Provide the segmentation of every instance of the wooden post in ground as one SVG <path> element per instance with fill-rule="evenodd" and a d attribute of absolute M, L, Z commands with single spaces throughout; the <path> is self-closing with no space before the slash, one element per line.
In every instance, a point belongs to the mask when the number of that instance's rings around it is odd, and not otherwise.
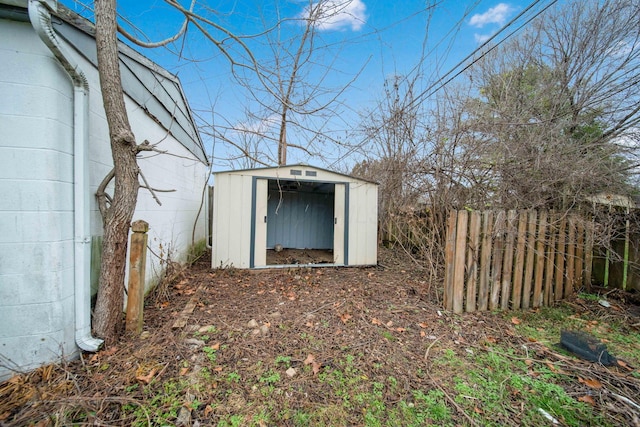
<path fill-rule="evenodd" d="M 132 232 L 130 246 L 130 261 L 127 299 L 126 318 L 126 331 L 130 333 L 138 334 L 142 333 L 143 321 L 144 289 L 145 279 L 146 258 L 148 223 L 142 220 L 138 220 L 131 224 Z"/>
<path fill-rule="evenodd" d="M 444 309 L 453 310 L 454 269 L 456 232 L 457 216 L 457 211 L 452 210 L 449 214 L 447 226 L 445 253 L 445 282 L 443 300 Z"/>
<path fill-rule="evenodd" d="M 467 243 L 468 211 L 462 209 L 458 214 L 456 230 L 455 250 L 454 263 L 453 295 L 453 301 L 452 308 L 455 313 L 462 313 L 464 310 L 464 296 L 465 274 L 465 259 Z"/>

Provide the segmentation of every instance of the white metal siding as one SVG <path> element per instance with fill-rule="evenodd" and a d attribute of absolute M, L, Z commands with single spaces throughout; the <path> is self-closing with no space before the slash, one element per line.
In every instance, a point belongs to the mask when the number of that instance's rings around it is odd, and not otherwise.
<path fill-rule="evenodd" d="M 255 191 L 255 220 L 254 247 L 253 249 L 254 253 L 253 267 L 266 266 L 266 256 L 268 229 L 268 225 L 265 221 L 268 215 L 268 180 L 263 179 L 259 179 L 255 181 L 256 188 Z"/>
<path fill-rule="evenodd" d="M 335 184 L 334 207 L 334 264 L 341 265 L 347 264 L 345 261 L 345 244 L 346 202 L 346 188 L 348 184 Z"/>
<path fill-rule="evenodd" d="M 251 177 L 238 175 L 220 175 L 216 177 L 214 196 L 214 245 L 212 266 L 217 267 L 224 267 L 233 266 L 239 268 L 249 268 L 251 241 L 251 213 L 252 181 Z"/>
<path fill-rule="evenodd" d="M 351 184 L 349 194 L 349 250 L 348 259 L 349 265 L 368 265 L 377 263 L 377 186 L 371 183 L 355 182 Z"/>
<path fill-rule="evenodd" d="M 344 175 L 304 165 L 298 165 L 289 167 L 256 169 L 215 173 L 214 182 L 215 187 L 214 198 L 213 251 L 212 266 L 216 267 L 232 265 L 241 268 L 250 268 L 251 234 L 252 186 L 253 180 L 262 181 L 269 179 L 296 180 L 335 183 L 335 216 L 338 222 L 334 230 L 334 255 L 336 264 L 357 265 L 372 265 L 377 263 L 377 185 Z M 344 227 L 348 229 L 348 252 L 344 254 Z M 344 206 L 346 185 L 349 185 L 348 198 L 348 206 Z M 350 213 L 348 218 L 342 218 L 340 213 L 346 210 Z M 291 175 L 291 168 L 300 171 L 300 175 Z M 254 249 L 258 251 L 263 243 L 256 242 Z M 258 229 L 258 224 L 254 224 L 254 231 Z M 255 267 L 261 266 L 258 262 Z"/>

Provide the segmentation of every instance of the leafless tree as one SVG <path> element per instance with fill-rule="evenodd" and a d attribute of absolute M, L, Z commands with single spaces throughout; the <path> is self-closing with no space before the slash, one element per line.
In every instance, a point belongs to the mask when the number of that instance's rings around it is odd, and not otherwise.
<path fill-rule="evenodd" d="M 333 43 L 322 38 L 325 25 L 345 14 L 352 0 L 309 0 L 302 15 L 279 20 L 271 25 L 265 22 L 266 30 L 259 39 L 252 39 L 252 45 L 259 46 L 262 54 L 256 62 L 256 68 L 237 69 L 234 73 L 235 80 L 246 92 L 248 96 L 244 120 L 233 123 L 221 116 L 216 126 L 205 125 L 204 133 L 226 143 L 231 153 L 231 165 L 240 162 L 262 165 L 287 164 L 287 152 L 294 149 L 304 157 L 322 157 L 328 145 L 340 145 L 346 143 L 328 129 L 327 122 L 339 123 L 344 106 L 342 95 L 357 78 L 360 72 L 350 74 L 342 73 L 336 63 L 347 42 Z M 340 75 L 344 77 L 342 82 L 335 84 L 335 78 Z"/>
<path fill-rule="evenodd" d="M 123 285 L 125 276 L 126 254 L 129 228 L 136 205 L 139 186 L 138 175 L 139 170 L 136 159 L 138 148 L 128 120 L 121 81 L 118 56 L 115 0 L 96 0 L 95 5 L 96 27 L 96 43 L 98 58 L 98 68 L 103 99 L 109 129 L 112 155 L 114 166 L 113 176 L 115 180 L 114 192 L 108 209 L 103 199 L 99 201 L 103 215 L 103 245 L 98 294 L 93 326 L 97 335 L 106 339 L 107 343 L 113 342 L 119 331 L 123 300 Z"/>
<path fill-rule="evenodd" d="M 491 189 L 485 202 L 495 206 L 514 208 L 542 207 L 568 209 L 601 191 L 629 194 L 629 174 L 637 165 L 637 126 L 640 119 L 640 99 L 635 88 L 640 80 L 640 29 L 635 23 L 640 16 L 640 3 L 624 0 L 612 0 L 603 2 L 572 2 L 542 17 L 524 34 L 479 61 L 468 76 L 478 88 L 478 96 L 469 99 L 465 106 L 466 118 L 456 130 L 464 135 L 465 149 L 476 161 L 476 167 L 489 173 L 484 175 L 483 186 Z"/>
<path fill-rule="evenodd" d="M 425 129 L 418 126 L 419 107 L 412 102 L 415 79 L 409 80 L 403 76 L 396 75 L 388 78 L 384 85 L 384 96 L 373 109 L 364 112 L 361 130 L 367 142 L 362 145 L 362 152 L 365 158 L 354 167 L 352 174 L 379 182 L 379 210 L 378 215 L 382 230 L 383 237 L 389 233 L 389 222 L 394 214 L 403 209 L 412 209 L 419 201 L 420 189 L 416 187 L 416 178 L 417 164 L 422 148 L 425 144 Z"/>
<path fill-rule="evenodd" d="M 426 235 L 442 244 L 445 217 L 442 209 L 533 208 L 572 209 L 586 205 L 592 196 L 603 191 L 628 195 L 633 192 L 633 175 L 638 170 L 640 103 L 637 88 L 640 77 L 640 2 L 628 0 L 601 1 L 570 2 L 549 11 L 538 19 L 523 33 L 475 59 L 475 63 L 456 84 L 444 87 L 431 102 L 429 112 L 416 108 L 413 99 L 422 99 L 422 95 L 410 90 L 401 91 L 398 100 L 386 93 L 390 102 L 378 109 L 379 116 L 368 116 L 367 135 L 375 135 L 376 156 L 357 166 L 355 173 L 370 169 L 368 176 L 381 180 L 381 218 L 400 217 L 407 225 L 417 217 L 403 214 L 406 185 L 416 190 L 409 205 L 415 208 L 417 200 L 423 203 L 420 210 L 428 220 L 422 225 L 433 228 Z M 397 136 L 402 135 L 403 144 L 411 140 L 407 128 L 420 135 L 417 149 L 406 150 L 411 145 L 396 145 Z M 414 240 L 409 236 L 400 236 L 408 246 L 414 245 Z M 429 251 L 431 257 L 443 251 Z"/>
<path fill-rule="evenodd" d="M 149 183 L 140 184 L 139 179 L 144 179 L 136 161 L 136 155 L 142 151 L 152 151 L 156 148 L 147 142 L 137 143 L 128 122 L 119 68 L 117 41 L 118 31 L 132 43 L 144 48 L 155 48 L 184 41 L 188 28 L 194 28 L 225 57 L 238 82 L 243 82 L 269 114 L 260 117 L 262 127 L 276 123 L 277 137 L 273 138 L 277 155 L 273 157 L 263 143 L 270 138 L 259 128 L 232 126 L 228 126 L 239 138 L 230 138 L 217 130 L 213 133 L 237 149 L 239 159 L 255 164 L 285 163 L 287 148 L 292 147 L 311 153 L 315 142 L 327 137 L 324 127 L 309 119 L 322 114 L 332 115 L 336 113 L 334 107 L 345 86 L 326 90 L 321 84 L 333 69 L 331 65 L 321 65 L 322 61 L 316 57 L 319 27 L 342 12 L 350 1 L 322 0 L 309 2 L 305 13 L 299 17 L 279 21 L 262 33 L 249 36 L 237 35 L 215 21 L 215 11 L 206 8 L 196 11 L 194 0 L 187 7 L 176 0 L 165 0 L 166 4 L 183 17 L 183 23 L 176 33 L 160 41 L 149 41 L 117 24 L 116 0 L 96 0 L 95 5 L 96 41 L 101 88 L 109 130 L 114 168 L 104 179 L 97 192 L 98 203 L 103 220 L 103 245 L 98 295 L 94 318 L 94 332 L 111 344 L 121 332 L 121 317 L 129 226 L 135 210 L 139 188 L 144 187 L 152 191 Z M 264 40 L 273 52 L 273 61 L 263 63 L 256 58 L 247 40 Z M 310 136 L 299 145 L 292 142 L 289 129 L 293 124 Z M 302 31 L 286 39 L 279 37 L 286 21 Z M 105 190 L 114 182 L 112 195 Z M 316 83 L 309 84 L 312 73 Z"/>

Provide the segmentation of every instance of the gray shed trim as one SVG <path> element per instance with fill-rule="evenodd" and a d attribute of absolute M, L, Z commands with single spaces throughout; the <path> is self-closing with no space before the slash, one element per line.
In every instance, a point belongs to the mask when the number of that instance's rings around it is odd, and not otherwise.
<path fill-rule="evenodd" d="M 265 176 L 253 176 L 252 179 L 251 202 L 251 218 L 250 245 L 249 268 L 255 268 L 256 220 L 257 182 L 259 179 L 273 180 L 273 177 Z M 345 217 L 349 218 L 349 182 L 345 181 L 322 181 L 323 183 L 338 184 L 343 184 L 345 187 Z M 348 265 L 349 228 L 349 221 L 345 221 L 344 230 L 344 265 Z M 296 181 L 303 182 L 319 182 L 317 181 L 301 179 L 296 179 Z M 248 170 L 260 170 L 258 169 L 245 169 Z M 287 165 L 295 167 L 299 165 Z M 314 167 L 316 169 L 320 168 Z"/>
<path fill-rule="evenodd" d="M 212 172 L 212 175 L 218 174 L 229 173 L 236 173 L 248 171 L 273 170 L 271 169 L 288 169 L 296 167 L 308 167 L 333 174 L 341 175 L 348 178 L 366 182 L 373 184 L 379 185 L 379 183 L 375 181 L 369 180 L 351 175 L 338 172 L 332 170 L 311 165 L 303 163 L 297 163 L 295 164 L 290 164 L 278 166 L 268 166 L 255 168 L 235 169 Z M 291 179 L 295 179 L 300 181 L 304 181 L 304 180 L 292 175 Z"/>

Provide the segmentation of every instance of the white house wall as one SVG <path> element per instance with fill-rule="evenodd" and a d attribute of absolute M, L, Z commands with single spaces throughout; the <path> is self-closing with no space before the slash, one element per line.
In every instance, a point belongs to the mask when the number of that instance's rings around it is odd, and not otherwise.
<path fill-rule="evenodd" d="M 0 379 L 10 375 L 12 369 L 31 369 L 44 362 L 59 359 L 60 354 L 74 354 L 76 350 L 74 339 L 74 250 L 72 112 L 72 87 L 67 76 L 35 34 L 29 24 L 0 20 L 0 61 L 2 68 L 0 75 L 0 130 L 0 239 L 0 354 Z"/>
<path fill-rule="evenodd" d="M 148 246 L 153 252 L 149 251 L 147 258 L 147 289 L 154 284 L 164 265 L 158 256 L 165 260 L 169 257 L 174 261 L 184 261 L 187 251 L 191 245 L 194 226 L 202 198 L 203 190 L 208 174 L 208 167 L 198 160 L 166 130 L 154 122 L 140 106 L 125 95 L 125 102 L 132 130 L 138 142 L 147 140 L 152 144 L 157 144 L 157 149 L 168 153 L 142 152 L 139 156 L 139 165 L 151 187 L 161 190 L 176 190 L 171 192 L 157 192 L 156 194 L 162 205 L 158 205 L 148 190 L 140 189 L 134 220 L 142 219 L 149 223 Z M 98 73 L 92 64 L 70 47 L 69 49 L 85 73 L 90 86 L 89 153 L 90 164 L 91 222 L 92 236 L 102 236 L 102 222 L 94 195 L 100 183 L 113 167 L 107 123 L 100 90 Z M 206 237 L 206 217 L 203 205 L 195 230 L 195 242 Z"/>
<path fill-rule="evenodd" d="M 77 353 L 74 337 L 74 254 L 73 177 L 73 89 L 69 78 L 50 52 L 35 34 L 29 23 L 0 20 L 0 92 L 2 96 L 0 109 L 0 249 L 0 380 L 10 375 L 12 369 L 27 370 Z M 150 224 L 149 245 L 156 254 L 166 257 L 170 250 L 172 260 L 184 259 L 186 249 L 191 245 L 193 228 L 209 170 L 130 99 L 125 99 L 133 130 L 138 142 L 146 139 L 172 154 L 141 153 L 140 167 L 152 187 L 176 192 L 157 192 L 162 205 L 158 205 L 146 190 L 141 189 L 134 219 L 143 219 Z M 97 70 L 69 46 L 88 79 L 90 87 L 90 164 L 91 232 L 94 239 L 102 234 L 101 221 L 93 194 L 112 165 L 107 126 L 99 88 Z M 147 261 L 147 284 L 153 283 L 161 268 L 159 259 L 150 251 Z M 195 230 L 195 241 L 206 238 L 204 209 Z"/>

